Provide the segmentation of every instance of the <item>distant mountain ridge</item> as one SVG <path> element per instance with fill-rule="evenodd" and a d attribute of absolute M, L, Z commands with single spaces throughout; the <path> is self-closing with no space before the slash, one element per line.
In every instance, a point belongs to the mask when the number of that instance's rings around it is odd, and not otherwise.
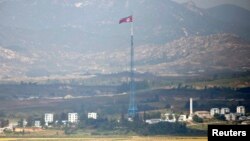
<path fill-rule="evenodd" d="M 225 5 L 221 5 L 211 8 L 207 9 L 207 11 L 211 17 L 215 18 L 216 20 L 220 20 L 224 22 L 226 22 L 232 25 L 243 26 L 247 28 L 249 28 L 250 22 L 250 18 L 249 11 L 243 8 L 233 5 L 227 4 L 223 4 Z"/>
<path fill-rule="evenodd" d="M 91 50 L 96 51 L 125 47 L 126 39 L 129 40 L 129 25 L 119 25 L 118 20 L 123 17 L 131 14 L 131 9 L 133 9 L 135 23 L 136 45 L 151 44 L 162 44 L 179 38 L 184 36 L 205 35 L 220 33 L 232 33 L 240 35 L 244 38 L 249 39 L 249 31 L 250 24 L 246 27 L 242 27 L 225 22 L 214 18 L 213 14 L 215 10 L 206 10 L 198 8 L 192 4 L 179 4 L 169 0 L 159 0 L 155 1 L 147 0 L 136 0 L 132 1 L 126 0 L 102 0 L 97 1 L 93 0 L 89 1 L 83 0 L 59 1 L 55 0 L 34 0 L 30 1 L 20 0 L 18 1 L 11 0 L 5 1 L 0 4 L 2 12 L 0 13 L 1 23 L 5 27 L 0 27 L 6 29 L 0 31 L 0 34 L 5 41 L 0 42 L 0 45 L 7 47 L 15 44 L 29 48 L 34 45 L 24 44 L 19 40 L 23 40 L 27 42 L 34 41 L 37 48 L 44 48 L 49 49 L 52 45 L 63 46 L 83 52 Z M 237 21 L 239 23 L 244 23 L 246 19 Z M 244 11 L 244 13 L 250 15 L 250 11 Z M 21 31 L 11 30 L 15 27 Z M 15 41 L 9 40 L 14 37 Z M 217 18 L 223 19 L 222 16 Z M 228 13 L 227 17 L 231 17 Z M 220 15 L 220 10 L 217 14 Z M 228 9 L 234 9 L 234 7 Z"/>
<path fill-rule="evenodd" d="M 6 79 L 14 77 L 41 77 L 46 76 L 91 73 L 89 74 L 101 73 L 106 74 L 120 72 L 128 70 L 128 52 L 130 37 L 129 24 L 118 25 L 119 19 L 133 13 L 134 18 L 135 36 L 136 57 L 137 71 L 142 72 L 148 72 L 158 75 L 201 75 L 205 73 L 215 73 L 218 71 L 244 71 L 249 70 L 249 58 L 247 54 L 249 51 L 250 29 L 249 18 L 250 12 L 241 8 L 230 5 L 223 5 L 209 9 L 202 9 L 197 7 L 192 3 L 179 4 L 170 0 L 72 0 L 68 1 L 54 0 L 34 0 L 30 1 L 22 0 L 9 0 L 7 1 L 1 1 L 0 6 L 1 10 L 0 15 L 1 20 L 0 25 L 0 45 L 1 49 L 0 58 L 1 62 L 0 69 L 0 79 Z M 228 11 L 237 11 L 235 16 L 223 11 Z M 14 54 L 15 58 L 10 58 L 11 54 Z M 238 22 L 233 22 L 235 18 Z"/>
<path fill-rule="evenodd" d="M 135 54 L 136 71 L 142 73 L 150 73 L 159 76 L 203 76 L 225 72 L 230 73 L 236 73 L 250 71 L 250 61 L 249 57 L 250 51 L 250 44 L 235 35 L 229 34 L 213 34 L 215 35 L 204 36 L 184 37 L 182 38 L 163 45 L 145 45 L 136 47 Z M 1 48 L 1 50 L 5 50 L 3 54 L 0 54 L 0 58 L 3 63 L 1 67 L 1 79 L 8 79 L 12 77 L 33 77 L 69 75 L 69 74 L 77 77 L 83 74 L 107 74 L 128 71 L 129 53 L 129 49 L 123 49 L 110 52 L 105 51 L 97 53 L 92 53 L 85 55 L 72 51 L 62 51 L 42 52 L 44 51 L 37 52 L 32 57 L 22 56 L 16 52 Z M 16 65 L 12 63 L 16 61 Z M 13 57 L 8 57 L 8 54 Z"/>

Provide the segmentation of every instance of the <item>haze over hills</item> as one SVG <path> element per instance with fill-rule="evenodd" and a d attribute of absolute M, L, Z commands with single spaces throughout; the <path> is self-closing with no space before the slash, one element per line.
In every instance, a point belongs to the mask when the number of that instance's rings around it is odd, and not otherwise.
<path fill-rule="evenodd" d="M 250 18 L 249 11 L 240 7 L 234 6 L 235 5 L 224 4 L 226 5 L 222 5 L 207 9 L 209 15 L 218 20 L 220 20 L 224 22 L 227 22 L 233 25 L 244 26 L 249 28 L 250 21 L 249 18 Z"/>
<path fill-rule="evenodd" d="M 129 24 L 118 25 L 118 22 L 120 18 L 130 15 L 132 8 L 135 21 L 135 34 L 136 56 L 137 72 L 147 72 L 162 76 L 169 75 L 202 75 L 208 73 L 213 73 L 226 71 L 235 72 L 244 72 L 249 70 L 249 42 L 250 24 L 249 20 L 250 12 L 241 8 L 230 5 L 224 5 L 209 9 L 202 9 L 197 7 L 192 3 L 179 4 L 169 0 L 138 0 L 134 1 L 124 0 L 73 0 L 69 1 L 49 0 L 35 0 L 29 1 L 21 0 L 17 1 L 11 0 L 0 2 L 0 16 L 1 20 L 0 25 L 0 61 L 2 62 L 0 66 L 0 77 L 2 80 L 11 78 L 24 77 L 62 76 L 71 75 L 93 74 L 100 73 L 107 74 L 120 72 L 128 70 L 129 57 L 128 56 L 130 36 L 129 38 Z M 236 11 L 235 16 L 221 10 Z M 235 18 L 238 22 L 233 22 Z"/>
<path fill-rule="evenodd" d="M 145 45 L 137 47 L 135 52 L 137 54 L 135 58 L 136 67 L 136 71 L 142 73 L 151 73 L 158 76 L 195 76 L 228 72 L 232 73 L 245 72 L 250 69 L 249 63 L 250 45 L 237 36 L 230 34 L 216 34 L 214 35 L 204 36 L 184 37 L 182 38 L 163 45 Z M 75 75 L 77 76 L 85 74 L 94 74 L 98 73 L 107 74 L 128 71 L 128 61 L 129 51 L 126 49 L 122 49 L 111 53 L 106 51 L 85 55 L 76 52 L 62 51 L 45 52 L 41 51 L 35 55 L 31 57 L 24 56 L 8 49 L 1 48 L 1 52 L 0 57 L 2 62 L 4 62 L 1 67 L 1 78 L 6 79 L 11 78 L 8 74 L 17 77 L 25 76 L 32 77 L 37 77 L 59 75 Z M 55 65 L 48 66 L 51 64 L 57 64 Z"/>

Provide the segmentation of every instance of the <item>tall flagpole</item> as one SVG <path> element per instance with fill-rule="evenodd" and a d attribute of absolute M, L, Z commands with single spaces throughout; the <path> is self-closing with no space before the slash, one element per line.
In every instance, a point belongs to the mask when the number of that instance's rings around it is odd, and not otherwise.
<path fill-rule="evenodd" d="M 134 50 L 133 35 L 134 37 L 133 20 L 131 23 L 131 45 L 130 60 L 130 100 L 128 112 L 129 116 L 130 119 L 131 117 L 131 119 L 135 117 L 137 111 L 137 107 L 135 103 L 135 90 L 134 75 Z"/>
<path fill-rule="evenodd" d="M 124 23 L 129 23 L 130 21 L 131 25 L 131 43 L 130 60 L 130 84 L 129 82 L 130 86 L 130 91 L 128 114 L 128 119 L 129 121 L 133 121 L 133 120 L 136 115 L 137 111 L 137 107 L 135 97 L 135 88 L 134 71 L 134 47 L 133 38 L 134 34 L 133 23 L 133 15 L 131 15 L 131 16 L 120 19 L 119 24 Z"/>

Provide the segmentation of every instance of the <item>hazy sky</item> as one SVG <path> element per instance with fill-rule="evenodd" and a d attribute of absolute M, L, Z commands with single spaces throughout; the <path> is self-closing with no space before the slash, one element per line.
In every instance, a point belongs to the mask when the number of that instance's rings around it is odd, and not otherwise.
<path fill-rule="evenodd" d="M 217 5 L 224 4 L 232 4 L 240 6 L 245 8 L 249 10 L 250 10 L 250 0 L 193 0 L 191 1 L 195 2 L 197 6 L 204 8 L 212 7 Z M 172 0 L 174 1 L 181 2 L 186 2 L 191 0 Z"/>

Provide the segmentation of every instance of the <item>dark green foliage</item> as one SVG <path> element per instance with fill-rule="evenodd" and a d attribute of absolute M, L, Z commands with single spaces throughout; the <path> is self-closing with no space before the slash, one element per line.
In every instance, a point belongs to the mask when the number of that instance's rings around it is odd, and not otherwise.
<path fill-rule="evenodd" d="M 24 122 L 24 119 L 20 119 L 18 122 L 18 126 L 20 127 L 24 127 L 23 120 Z"/>
<path fill-rule="evenodd" d="M 62 96 L 62 97 L 69 94 L 69 90 L 67 88 L 66 89 L 64 84 L 44 84 L 26 83 L 22 82 L 19 84 L 1 84 L 0 87 L 0 98 L 1 100 L 6 99 L 12 99 L 33 97 L 49 97 L 54 96 L 52 97 Z M 105 91 L 116 93 L 117 91 L 117 87 L 113 86 L 84 86 L 77 84 L 70 84 L 66 86 L 73 88 L 71 89 L 74 89 L 74 92 L 73 92 L 75 96 L 82 95 L 92 95 L 99 94 L 95 92 L 97 90 L 101 92 L 107 92 Z"/>
<path fill-rule="evenodd" d="M 136 88 L 137 90 L 146 89 L 150 88 L 150 86 L 148 82 L 146 81 L 137 81 L 139 82 L 135 82 Z M 125 92 L 129 91 L 130 87 L 130 84 L 128 83 L 123 83 L 117 88 L 118 92 Z"/>
<path fill-rule="evenodd" d="M 224 115 L 219 114 L 215 114 L 214 117 L 214 118 L 218 120 L 225 121 L 226 120 Z"/>
<path fill-rule="evenodd" d="M 82 129 L 86 128 L 97 129 L 108 130 L 112 130 L 117 126 L 117 122 L 113 120 L 111 120 L 109 121 L 108 119 L 104 118 L 100 119 L 102 118 L 98 119 L 88 119 L 81 121 L 80 126 L 80 128 L 84 128 Z"/>
<path fill-rule="evenodd" d="M 0 119 L 0 128 L 1 128 L 5 127 L 9 125 L 9 120 L 6 120 Z"/>
<path fill-rule="evenodd" d="M 152 106 L 145 104 L 138 104 L 137 108 L 138 106 L 138 110 L 139 108 L 142 112 L 143 111 L 156 110 L 156 108 Z"/>
<path fill-rule="evenodd" d="M 166 108 L 168 109 L 172 107 L 171 106 L 170 104 L 166 104 L 165 107 Z"/>
<path fill-rule="evenodd" d="M 120 124 L 117 126 L 121 126 L 126 129 L 128 130 L 126 131 L 132 131 L 140 135 L 184 135 L 188 133 L 189 132 L 186 126 L 186 124 L 182 123 L 175 122 L 175 123 L 166 122 L 162 122 L 155 124 L 148 124 L 144 122 L 143 121 L 141 118 L 135 118 L 133 122 L 125 121 L 124 122 L 122 125 Z M 146 113 L 144 113 L 144 116 L 146 116 Z"/>
<path fill-rule="evenodd" d="M 55 120 L 57 117 L 59 121 L 59 125 L 63 125 L 59 120 L 67 120 L 67 113 L 73 111 L 79 113 L 79 128 L 84 129 L 88 129 L 113 131 L 122 130 L 124 134 L 128 133 L 135 132 L 142 135 L 153 134 L 172 134 L 170 131 L 152 131 L 156 125 L 148 125 L 142 122 L 140 118 L 134 122 L 128 122 L 126 117 L 129 98 L 128 95 L 120 95 L 122 96 L 104 97 L 98 97 L 79 99 L 74 99 L 64 100 L 63 102 L 53 103 L 53 105 L 42 105 L 32 106 L 28 109 L 25 109 L 26 107 L 19 107 L 17 108 L 21 113 L 24 108 L 26 112 L 28 114 L 24 116 L 13 116 L 19 118 L 26 118 L 30 115 L 34 115 L 32 112 L 40 111 L 39 112 L 41 118 L 45 112 L 57 112 L 58 116 L 55 115 Z M 149 110 L 159 109 L 165 107 L 170 108 L 172 104 L 176 108 L 181 108 L 179 109 L 173 109 L 177 112 L 182 111 L 186 111 L 184 107 L 189 107 L 188 99 L 191 97 L 196 98 L 203 97 L 198 100 L 193 102 L 195 110 L 204 109 L 202 110 L 207 110 L 213 107 L 224 107 L 235 108 L 236 105 L 239 105 L 238 101 L 233 99 L 244 99 L 240 105 L 244 105 L 249 110 L 249 89 L 240 89 L 236 90 L 221 88 L 207 88 L 206 90 L 182 89 L 170 89 L 172 90 L 159 89 L 147 91 L 138 91 L 136 97 L 139 111 L 141 112 L 145 111 L 144 119 L 156 118 L 160 118 L 160 113 L 156 113 L 150 114 Z M 97 112 L 101 114 L 103 119 L 93 120 L 87 120 L 87 113 L 92 111 Z M 173 125 L 173 127 L 169 127 L 170 125 L 164 125 L 167 123 L 161 123 L 162 125 L 158 125 L 159 129 L 164 129 L 167 127 L 172 130 L 177 125 Z M 121 117 L 120 122 L 114 121 L 116 120 L 106 119 L 106 117 L 116 117 L 120 115 Z M 14 113 L 12 109 L 4 111 L 8 115 Z M 175 100 L 175 97 L 181 98 L 181 100 L 186 100 L 187 104 L 186 103 Z M 28 85 L 31 87 L 42 87 L 44 91 L 46 90 L 43 86 L 37 85 Z M 179 134 L 183 133 L 175 128 L 173 134 Z M 201 119 L 196 120 L 194 116 L 194 121 L 199 122 L 203 122 L 199 120 Z M 67 133 L 70 133 L 71 129 L 67 129 Z M 65 126 L 59 126 L 61 130 Z M 16 84 L 11 88 L 15 89 Z M 24 85 L 24 89 L 29 86 Z M 53 86 L 58 88 L 60 85 Z M 212 98 L 216 98 L 216 100 L 210 99 Z M 37 119 L 35 115 L 33 119 Z M 72 93 L 73 96 L 76 93 Z M 219 118 L 220 120 L 224 119 Z M 22 88 L 20 85 L 20 89 Z M 27 93 L 28 97 L 29 93 Z"/>
<path fill-rule="evenodd" d="M 145 113 L 144 116 L 145 119 L 157 119 L 161 118 L 161 113 L 159 112 L 152 112 L 149 114 L 150 113 Z"/>
<path fill-rule="evenodd" d="M 173 123 L 165 122 L 161 122 L 161 123 L 150 125 L 149 125 L 147 130 L 149 131 L 149 134 L 154 135 L 160 134 L 161 135 L 168 135 L 181 134 L 185 134 L 187 131 L 186 125 L 181 123 Z"/>
<path fill-rule="evenodd" d="M 78 123 L 67 123 L 67 124 L 64 128 L 64 133 L 68 135 L 73 134 L 75 134 L 79 128 Z"/>
<path fill-rule="evenodd" d="M 32 127 L 34 124 L 34 118 L 31 116 L 27 118 L 27 125 L 28 127 Z"/>
<path fill-rule="evenodd" d="M 64 132 L 66 135 L 75 134 L 77 130 L 77 129 L 78 128 L 74 127 L 67 126 L 66 128 L 65 126 Z"/>
<path fill-rule="evenodd" d="M 198 123 L 202 123 L 203 121 L 204 120 L 196 115 L 193 116 L 193 121 Z"/>
<path fill-rule="evenodd" d="M 60 114 L 59 119 L 60 120 L 67 120 L 68 118 L 68 117 L 67 113 L 64 113 L 64 112 Z"/>
<path fill-rule="evenodd" d="M 162 122 L 155 124 L 148 124 L 141 122 L 136 122 L 132 124 L 128 124 L 129 128 L 135 132 L 141 135 L 183 135 L 187 133 L 188 131 L 185 124 L 181 123 L 176 123 Z"/>

